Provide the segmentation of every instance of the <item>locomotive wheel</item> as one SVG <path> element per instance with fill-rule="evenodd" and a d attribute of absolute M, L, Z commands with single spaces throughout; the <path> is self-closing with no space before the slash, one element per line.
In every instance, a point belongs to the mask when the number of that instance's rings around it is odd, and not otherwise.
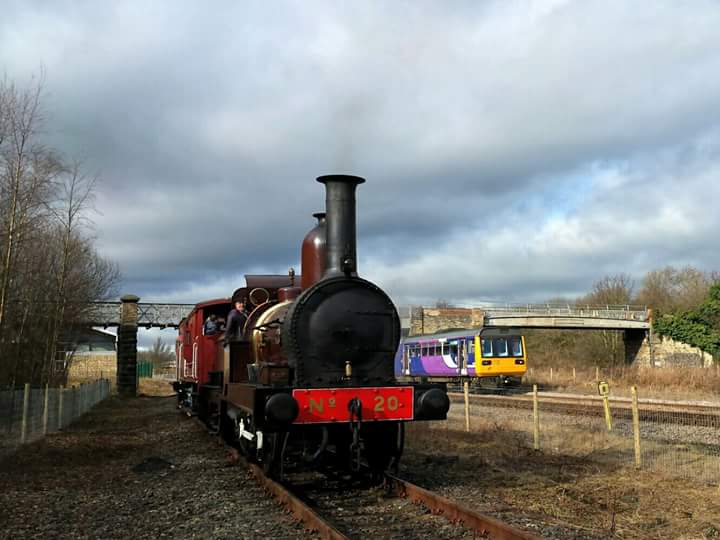
<path fill-rule="evenodd" d="M 278 433 L 265 433 L 263 439 L 263 447 L 261 451 L 262 466 L 263 470 L 267 476 L 274 477 L 280 476 L 282 472 L 282 448 L 285 438 L 285 433 L 282 432 Z"/>

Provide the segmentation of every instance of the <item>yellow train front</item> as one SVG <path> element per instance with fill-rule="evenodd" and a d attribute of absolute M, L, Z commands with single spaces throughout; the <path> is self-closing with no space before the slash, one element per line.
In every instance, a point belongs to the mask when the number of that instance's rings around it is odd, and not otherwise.
<path fill-rule="evenodd" d="M 333 462 L 341 468 L 358 468 L 363 461 L 377 474 L 399 459 L 403 446 L 405 421 L 446 419 L 449 402 L 444 384 L 397 383 L 394 374 L 394 357 L 400 338 L 400 320 L 393 302 L 379 287 L 357 276 L 356 257 L 355 188 L 365 180 L 355 176 L 336 175 L 317 178 L 326 187 L 326 214 L 316 214 L 320 221 L 303 241 L 300 285 L 291 273 L 287 286 L 274 287 L 269 275 L 267 288 L 260 282 L 236 290 L 232 298 L 254 306 L 241 333 L 226 336 L 220 370 L 211 377 L 214 384 L 204 408 L 227 440 L 236 442 L 244 453 L 262 463 L 269 472 L 282 474 L 283 467 Z"/>
<path fill-rule="evenodd" d="M 481 329 L 452 331 L 404 338 L 396 354 L 395 365 L 396 376 L 401 380 L 426 379 L 452 381 L 462 378 L 482 380 L 492 380 L 503 386 L 519 384 L 527 370 L 527 355 L 524 336 L 517 329 L 485 327 Z"/>

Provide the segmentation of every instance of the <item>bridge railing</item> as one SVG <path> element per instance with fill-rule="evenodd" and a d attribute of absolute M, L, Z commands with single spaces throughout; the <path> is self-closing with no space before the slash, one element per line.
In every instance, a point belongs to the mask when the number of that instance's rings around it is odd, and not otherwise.
<path fill-rule="evenodd" d="M 590 305 L 552 304 L 510 304 L 481 307 L 489 317 L 515 316 L 539 316 L 596 318 L 641 321 L 648 321 L 650 316 L 649 310 L 645 306 L 622 305 Z"/>
<path fill-rule="evenodd" d="M 194 308 L 194 304 L 148 303 L 139 302 L 138 307 L 138 317 L 137 324 L 141 327 L 177 327 L 182 319 L 188 315 Z M 90 325 L 97 326 L 117 326 L 120 322 L 122 302 L 96 302 L 89 304 L 86 317 Z"/>

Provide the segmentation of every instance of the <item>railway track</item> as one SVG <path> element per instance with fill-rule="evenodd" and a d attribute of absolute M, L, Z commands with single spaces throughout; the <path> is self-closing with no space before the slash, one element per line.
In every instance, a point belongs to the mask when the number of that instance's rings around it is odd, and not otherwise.
<path fill-rule="evenodd" d="M 323 539 L 344 540 L 359 538 L 401 538 L 405 540 L 416 538 L 459 539 L 482 538 L 497 540 L 540 540 L 538 536 L 518 529 L 496 519 L 479 513 L 391 474 L 386 474 L 383 486 L 355 485 L 320 474 L 289 475 L 291 480 L 281 483 L 265 475 L 261 467 L 245 461 L 235 449 L 229 448 L 234 461 L 246 464 L 257 482 L 312 532 Z"/>
<path fill-rule="evenodd" d="M 647 399 L 639 401 L 639 414 L 640 420 L 659 423 L 667 423 L 692 426 L 720 427 L 720 406 L 712 404 L 685 402 L 676 402 Z M 564 394 L 556 394 L 540 393 L 539 398 L 539 405 L 542 411 L 583 416 L 600 416 L 604 414 L 601 396 L 575 396 Z M 509 408 L 533 409 L 533 397 L 529 395 L 505 395 L 469 394 L 470 403 L 487 406 Z M 610 405 L 614 418 L 632 418 L 632 401 L 628 398 L 610 398 Z M 453 402 L 461 402 L 464 398 L 462 393 L 448 393 Z"/>

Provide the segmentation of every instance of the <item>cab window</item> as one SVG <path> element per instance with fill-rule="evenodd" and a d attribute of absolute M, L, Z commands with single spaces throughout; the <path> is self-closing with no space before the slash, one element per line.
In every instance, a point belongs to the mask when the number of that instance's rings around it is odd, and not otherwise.
<path fill-rule="evenodd" d="M 482 348 L 482 356 L 485 357 L 491 357 L 492 355 L 492 340 L 488 339 L 483 339 L 481 340 Z"/>
<path fill-rule="evenodd" d="M 494 340 L 495 356 L 502 357 L 509 356 L 508 345 L 506 338 L 498 338 Z"/>
<path fill-rule="evenodd" d="M 512 356 L 519 357 L 523 355 L 521 339 L 518 337 L 510 338 L 510 347 Z"/>

